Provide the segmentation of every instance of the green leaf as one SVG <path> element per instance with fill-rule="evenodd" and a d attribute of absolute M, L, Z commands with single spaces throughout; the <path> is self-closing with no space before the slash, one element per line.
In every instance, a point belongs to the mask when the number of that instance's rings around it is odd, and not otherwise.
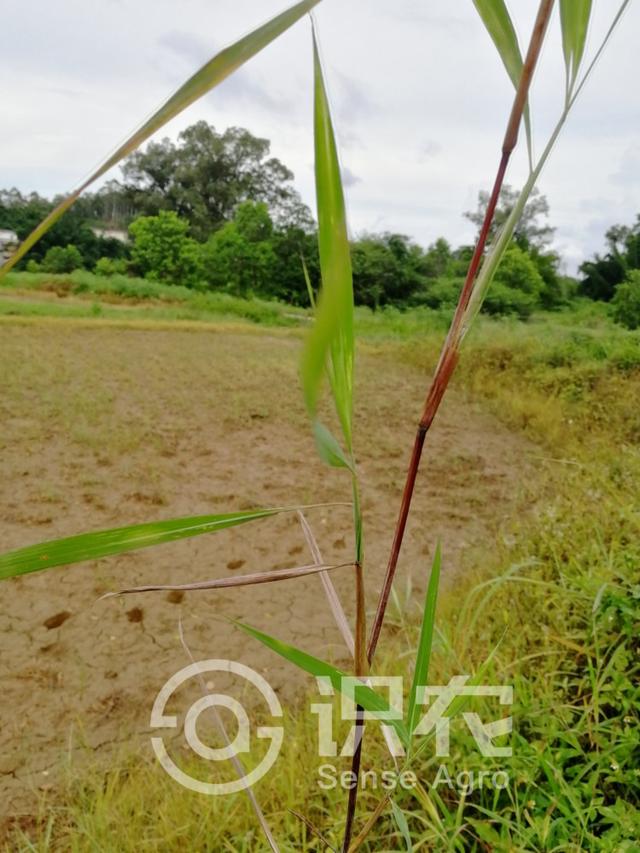
<path fill-rule="evenodd" d="M 223 81 L 231 74 L 278 37 L 318 4 L 319 0 L 304 0 L 289 8 L 217 54 L 189 79 L 77 189 L 58 205 L 21 244 L 17 251 L 0 269 L 0 278 L 14 266 L 90 185 L 143 143 L 153 134 L 190 105 Z"/>
<path fill-rule="evenodd" d="M 516 89 L 519 84 L 523 66 L 523 62 L 516 32 L 504 0 L 473 0 L 477 10 L 496 47 L 509 76 Z"/>
<path fill-rule="evenodd" d="M 411 836 L 408 824 L 404 813 L 392 798 L 390 799 L 390 803 L 395 821 L 402 836 L 405 842 L 408 853 L 413 853 L 413 848 Z"/>
<path fill-rule="evenodd" d="M 418 688 L 427 685 L 429 665 L 430 661 L 435 620 L 435 614 L 441 566 L 441 550 L 438 542 L 432 566 L 425 601 L 414 675 L 409 699 L 408 718 L 408 729 L 411 734 L 415 727 L 418 708 L 416 703 Z"/>
<path fill-rule="evenodd" d="M 289 509 L 278 508 L 182 518 L 135 525 L 79 535 L 50 541 L 12 551 L 0 556 L 0 580 L 62 565 L 100 558 L 212 532 L 276 514 Z"/>
<path fill-rule="evenodd" d="M 584 50 L 591 12 L 592 0 L 560 0 L 560 16 L 564 57 L 566 69 L 567 89 L 567 95 L 569 96 L 575 84 Z"/>
<path fill-rule="evenodd" d="M 353 677 L 337 669 L 330 664 L 270 636 L 250 626 L 235 620 L 235 625 L 296 666 L 316 677 L 328 678 L 336 691 L 346 693 L 343 682 L 346 678 L 348 684 L 353 684 Z M 403 744 L 408 747 L 409 739 L 408 731 L 401 719 L 385 719 L 392 709 L 385 699 L 362 682 L 356 686 L 355 695 L 356 702 L 369 712 L 382 719 L 394 728 Z M 399 713 L 394 715 L 400 717 Z"/>
<path fill-rule="evenodd" d="M 485 660 L 476 674 L 466 682 L 466 686 L 476 686 L 488 683 L 486 679 L 489 668 L 507 632 L 505 631 L 494 646 L 486 660 Z M 469 695 L 457 695 L 443 714 L 447 717 L 453 718 L 462 713 L 473 698 Z M 412 757 L 414 762 L 425 751 L 435 733 L 435 726 L 428 734 L 424 736 L 413 752 Z M 434 796 L 437 792 L 432 788 L 431 792 Z"/>
<path fill-rule="evenodd" d="M 523 68 L 523 60 L 516 32 L 504 0 L 472 0 L 497 50 L 515 89 L 518 89 Z M 530 162 L 532 154 L 531 126 L 528 102 L 524 111 L 524 119 Z"/>
<path fill-rule="evenodd" d="M 499 849 L 499 846 L 502 846 L 503 839 L 499 833 L 486 821 L 467 819 L 476 832 L 479 839 L 489 845 L 490 845 L 489 849 Z"/>
<path fill-rule="evenodd" d="M 323 374 L 327 368 L 335 406 L 341 425 L 348 452 L 352 452 L 352 392 L 354 351 L 353 328 L 353 286 L 344 197 L 335 138 L 316 40 L 314 32 L 314 61 L 315 83 L 314 111 L 315 163 L 319 247 L 322 287 L 317 303 L 317 310 L 315 322 L 304 347 L 301 367 L 303 387 L 306 404 L 311 416 L 315 419 Z"/>
<path fill-rule="evenodd" d="M 322 460 L 332 467 L 343 467 L 353 471 L 352 465 L 345 455 L 338 441 L 328 428 L 318 421 L 314 421 L 313 426 L 314 435 L 318 452 Z"/>
<path fill-rule="evenodd" d="M 300 255 L 306 287 L 310 302 L 311 308 L 315 311 L 316 306 L 315 302 L 315 298 L 311 281 L 309 274 L 308 269 L 304 256 L 301 251 Z"/>

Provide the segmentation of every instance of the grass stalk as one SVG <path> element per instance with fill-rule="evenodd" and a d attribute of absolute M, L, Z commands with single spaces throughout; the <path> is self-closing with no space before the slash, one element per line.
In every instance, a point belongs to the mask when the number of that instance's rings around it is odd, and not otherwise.
<path fill-rule="evenodd" d="M 363 562 L 362 521 L 358 483 L 355 474 L 352 480 L 353 485 L 355 544 L 356 621 L 354 662 L 354 672 L 356 676 L 365 676 L 368 671 L 367 645 L 365 587 Z M 355 735 L 355 745 L 352 763 L 352 770 L 355 774 L 355 781 L 349 792 L 342 849 L 343 853 L 348 851 L 353 830 L 359 790 L 359 775 L 362 752 L 362 743 L 364 731 L 364 710 L 359 704 L 356 708 Z"/>
<path fill-rule="evenodd" d="M 305 517 L 297 510 L 314 559 L 313 565 L 191 584 L 140 587 L 119 593 L 174 589 L 198 589 L 253 585 L 318 573 L 346 643 L 352 653 L 355 676 L 365 679 L 377 648 L 401 550 L 425 440 L 458 363 L 460 346 L 470 324 L 482 305 L 483 297 L 531 192 L 574 103 L 629 1 L 624 0 L 596 56 L 575 90 L 577 68 L 572 75 L 563 112 L 536 166 L 531 165 L 529 177 L 503 228 L 487 252 L 486 247 L 503 184 L 527 103 L 529 91 L 555 0 L 541 0 L 502 144 L 501 155 L 485 216 L 447 336 L 442 347 L 417 428 L 388 563 L 368 644 L 367 636 L 361 506 L 351 438 L 353 346 L 352 285 L 344 207 L 337 154 L 315 38 L 317 171 L 320 201 L 319 210 L 324 291 L 319 303 L 319 317 L 312 346 L 306 350 L 305 391 L 308 407 L 315 419 L 321 378 L 327 368 L 346 447 L 346 452 L 328 430 L 317 431 L 329 464 L 350 469 L 352 478 L 355 545 L 354 561 L 336 566 L 325 565 Z M 10 553 L 0 570 L 16 574 L 120 552 L 230 526 L 285 510 L 279 509 L 175 520 L 98 532 L 87 539 L 78 536 L 56 541 L 61 550 L 51 557 L 51 543 Z M 353 843 L 365 719 L 364 708 L 357 706 L 353 770 L 355 782 L 349 793 L 342 851 L 349 853 L 362 844 L 391 799 L 385 795 Z M 354 637 L 327 571 L 344 566 L 354 566 L 356 616 Z M 201 78 L 197 74 L 190 82 L 209 88 L 245 61 L 258 44 L 251 42 Z M 310 672 L 325 664 L 241 625 L 276 651 Z M 74 200 L 83 187 L 61 204 L 19 250 L 24 252 Z M 307 0 L 273 21 L 280 27 L 320 0 Z M 247 792 L 272 850 L 279 849 L 252 794 Z M 173 97 L 164 108 L 182 109 L 191 95 L 179 89 L 179 104 Z M 260 30 L 262 42 L 271 40 L 273 22 Z M 306 266 L 302 260 L 310 301 L 315 303 Z M 425 646 L 430 652 L 432 635 L 425 631 L 420 637 Z M 431 610 L 425 606 L 433 631 L 434 596 Z M 301 818 L 312 831 L 317 832 L 309 820 Z M 152 120 L 165 122 L 167 113 Z M 184 649 L 191 656 L 180 629 Z M 571 802 L 571 790 L 562 794 Z M 413 715 L 409 712 L 409 728 L 411 732 Z M 46 559 L 46 567 L 34 561 Z M 462 819 L 462 800 L 457 819 Z M 582 821 L 586 838 L 587 823 Z"/>
<path fill-rule="evenodd" d="M 516 144 L 518 128 L 553 6 L 553 0 L 540 4 L 521 80 L 516 95 L 505 135 L 501 159 L 490 201 L 460 297 L 427 397 L 416 435 L 386 575 L 372 627 L 368 650 L 369 664 L 375 653 L 397 565 L 425 439 L 458 361 L 460 344 L 469 326 L 480 309 L 484 296 L 531 192 L 552 150 L 572 108 L 628 5 L 630 0 L 623 0 L 592 61 L 567 101 L 556 125 L 538 161 L 532 170 L 511 213 L 486 257 L 484 250 L 509 158 Z M 383 798 L 354 843 L 344 853 L 353 853 L 365 840 L 388 801 Z M 360 755 L 351 762 L 359 771 Z M 361 749 L 362 736 L 357 741 Z"/>
<path fill-rule="evenodd" d="M 358 482 L 355 473 L 352 478 L 355 545 L 355 571 L 356 593 L 356 618 L 354 663 L 355 675 L 360 676 L 367 675 L 368 665 L 366 650 L 366 615 L 364 569 L 364 554 L 362 532 L 362 517 Z"/>
<path fill-rule="evenodd" d="M 558 138 L 571 110 L 610 39 L 630 0 L 623 0 L 605 36 L 577 87 L 566 104 L 534 169 L 530 174 L 510 214 L 484 260 L 464 318 L 461 330 L 461 338 L 465 334 L 481 307 L 482 301 L 494 274 L 532 191 Z"/>
<path fill-rule="evenodd" d="M 354 780 L 349 790 L 346 816 L 342 847 L 342 853 L 347 853 L 351 848 L 351 840 L 353 832 L 359 789 L 359 782 L 364 732 L 365 720 L 364 710 L 361 706 L 357 706 L 356 712 L 355 731 L 355 742 L 354 753 L 352 758 L 351 769 L 352 774 L 351 779 Z"/>
<path fill-rule="evenodd" d="M 374 657 L 387 608 L 403 540 L 426 436 L 436 414 L 458 361 L 463 322 L 483 256 L 511 155 L 517 143 L 518 131 L 526 104 L 531 83 L 553 8 L 554 0 L 541 0 L 535 22 L 521 76 L 512 107 L 503 141 L 501 157 L 486 213 L 454 315 L 425 403 L 416 434 L 402 497 L 388 564 L 371 630 L 367 651 L 367 661 L 370 666 Z M 356 782 L 350 791 L 343 844 L 343 853 L 349 852 L 357 801 L 364 728 L 364 715 L 359 713 L 356 722 L 356 744 L 351 769 Z"/>
<path fill-rule="evenodd" d="M 426 435 L 434 419 L 459 358 L 459 348 L 464 319 L 471 297 L 511 154 L 517 142 L 518 131 L 531 83 L 553 7 L 554 0 L 541 0 L 527 53 L 519 86 L 517 90 L 504 137 L 501 157 L 492 192 L 478 240 L 473 254 L 450 329 L 444 344 L 419 423 L 406 479 L 386 573 L 372 625 L 367 652 L 370 664 L 375 654 L 397 566 Z"/>

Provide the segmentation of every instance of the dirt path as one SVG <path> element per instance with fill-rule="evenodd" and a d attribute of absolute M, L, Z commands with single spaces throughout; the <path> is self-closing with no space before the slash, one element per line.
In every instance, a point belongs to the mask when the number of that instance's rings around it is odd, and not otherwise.
<path fill-rule="evenodd" d="M 3 326 L 0 359 L 2 364 L 0 505 L 3 550 L 63 535 L 135 522 L 251 507 L 350 500 L 345 474 L 318 463 L 300 398 L 296 364 L 299 342 L 291 337 L 207 331 L 148 331 L 86 327 L 65 324 Z M 176 596 L 149 594 L 97 602 L 102 593 L 127 585 L 154 582 L 178 583 L 310 562 L 296 516 L 286 515 L 216 534 L 111 559 L 31 575 L 0 584 L 0 629 L 2 633 L 0 736 L 0 800 L 10 811 L 22 810 L 40 787 L 49 785 L 62 762 L 85 747 L 99 753 L 146 731 L 152 699 L 166 679 L 187 662 L 176 633 L 180 615 L 195 656 L 237 659 L 265 673 L 273 687 L 287 697 L 300 683 L 289 667 L 231 627 L 222 617 L 237 617 L 316 654 L 344 658 L 339 635 L 324 604 L 319 579 L 312 577 L 277 585 Z M 526 444 L 458 396 L 449 397 L 429 441 L 399 575 L 412 574 L 416 591 L 421 590 L 436 540 L 443 542 L 444 571 L 450 576 L 460 569 L 470 547 L 490 544 L 502 520 L 509 515 L 523 475 Z M 425 377 L 380 355 L 364 355 L 359 363 L 356 443 L 363 481 L 369 605 L 373 605 L 383 571 Z M 327 561 L 345 562 L 352 549 L 348 508 L 314 509 L 308 515 Z M 348 613 L 352 612 L 352 576 L 344 569 L 333 577 Z"/>

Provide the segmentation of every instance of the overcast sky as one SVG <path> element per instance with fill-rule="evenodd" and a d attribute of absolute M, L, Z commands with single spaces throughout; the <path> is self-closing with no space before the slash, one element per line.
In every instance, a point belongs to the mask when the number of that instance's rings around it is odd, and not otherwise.
<path fill-rule="evenodd" d="M 442 234 L 455 245 L 472 240 L 474 228 L 461 213 L 475 206 L 478 192 L 492 183 L 512 96 L 511 84 L 470 0 L 322 0 L 316 15 L 343 163 L 352 234 L 388 230 L 406 233 L 425 246 Z M 51 195 L 72 189 L 202 63 L 222 47 L 286 6 L 284 0 L 31 0 L 1 0 L 0 89 L 4 125 L 0 138 L 0 186 Z M 555 244 L 573 272 L 577 263 L 603 247 L 603 233 L 612 223 L 632 223 L 640 209 L 640 100 L 637 96 L 640 71 L 640 0 L 634 0 L 576 107 L 539 183 L 551 206 L 551 224 L 557 227 Z M 186 126 L 203 118 L 220 130 L 235 124 L 272 140 L 272 152 L 294 171 L 297 188 L 313 210 L 310 24 L 306 18 L 217 89 L 192 106 L 157 135 L 174 137 Z M 558 19 L 554 18 L 534 87 L 532 103 L 536 150 L 541 150 L 560 110 L 564 78 Z M 593 54 L 618 4 L 617 0 L 596 0 L 587 58 Z M 522 43 L 528 38 L 537 6 L 536 0 L 511 0 L 510 7 Z M 525 177 L 524 145 L 520 147 L 507 176 L 517 186 Z"/>

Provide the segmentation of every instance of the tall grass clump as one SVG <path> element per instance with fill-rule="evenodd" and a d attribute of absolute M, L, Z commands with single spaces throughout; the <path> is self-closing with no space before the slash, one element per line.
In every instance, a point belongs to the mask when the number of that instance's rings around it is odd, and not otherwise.
<path fill-rule="evenodd" d="M 586 0 L 559 0 L 566 75 L 561 83 L 565 99 L 558 121 L 538 160 L 534 159 L 528 95 L 555 1 L 541 0 L 527 50 L 522 53 L 504 0 L 474 0 L 474 4 L 498 51 L 515 89 L 484 222 L 422 407 L 399 509 L 386 573 L 369 632 L 364 604 L 367 577 L 365 525 L 354 435 L 354 319 L 352 278 L 344 197 L 337 147 L 315 27 L 312 32 L 315 173 L 322 288 L 316 305 L 315 320 L 303 348 L 301 366 L 303 394 L 319 454 L 328 465 L 342 469 L 352 495 L 353 551 L 345 565 L 324 564 L 314 534 L 302 514 L 301 520 L 314 563 L 284 571 L 183 585 L 184 589 L 216 589 L 224 586 L 286 581 L 312 573 L 319 576 L 330 613 L 340 629 L 359 684 L 352 776 L 343 825 L 337 828 L 337 802 L 329 815 L 312 807 L 299 820 L 317 839 L 330 831 L 344 853 L 370 846 L 371 834 L 383 818 L 383 836 L 397 846 L 465 850 L 500 844 L 545 845 L 552 833 L 556 849 L 579 849 L 592 831 L 595 813 L 601 823 L 615 816 L 609 798 L 583 809 L 586 798 L 609 783 L 591 753 L 613 730 L 603 691 L 623 688 L 608 681 L 624 654 L 612 658 L 606 650 L 611 634 L 631 634 L 622 587 L 612 578 L 595 590 L 583 575 L 574 583 L 569 554 L 526 554 L 508 573 L 468 592 L 460 614 L 460 630 L 437 636 L 434 627 L 441 549 L 433 542 L 433 559 L 417 634 L 411 637 L 413 672 L 406 715 L 398 714 L 368 678 L 382 634 L 425 441 L 463 352 L 465 342 L 526 203 L 575 102 L 629 0 L 622 2 L 590 65 L 581 70 L 592 4 Z M 552 742 L 572 754 L 559 771 L 560 753 L 546 754 L 550 727 L 529 714 L 522 724 L 528 736 L 525 756 L 546 755 L 532 775 L 523 759 L 522 784 L 530 799 L 525 808 L 518 794 L 469 797 L 473 816 L 465 816 L 465 801 L 416 788 L 419 809 L 400 793 L 389 793 L 368 804 L 363 825 L 356 824 L 366 713 L 385 720 L 405 751 L 402 770 L 429 766 L 424 757 L 430 735 L 415 736 L 420 689 L 435 677 L 439 647 L 441 673 L 452 671 L 459 659 L 474 663 L 473 683 L 503 683 L 510 667 L 541 654 L 528 639 L 534 627 L 527 625 L 526 598 L 510 649 L 520 655 L 515 662 L 500 648 L 500 629 L 516 617 L 508 607 L 510 583 L 519 584 L 518 567 L 553 559 L 556 570 L 525 579 L 532 603 L 541 588 L 552 605 L 549 622 L 557 631 L 554 610 L 561 608 L 572 632 L 583 627 L 591 607 L 592 631 L 582 648 L 572 638 L 569 648 L 584 657 L 589 679 L 582 678 L 578 669 L 548 668 L 549 679 L 561 681 L 563 702 L 556 713 L 559 735 Z M 302 507 L 281 507 L 151 522 L 73 536 L 23 548 L 0 557 L 0 577 L 7 578 L 211 532 L 284 512 L 302 512 Z M 319 0 L 298 3 L 213 58 L 30 235 L 2 270 L 6 273 L 75 200 L 81 192 L 175 115 L 223 79 L 312 9 Z M 492 244 L 487 243 L 501 188 L 524 121 L 531 170 L 513 210 Z M 306 672 L 329 681 L 337 692 L 349 689 L 347 673 L 250 625 L 236 623 L 239 630 Z M 485 636 L 496 643 L 488 656 L 468 655 L 469 626 L 477 625 L 481 613 L 490 614 Z M 355 618 L 351 626 L 330 577 L 333 571 L 352 572 Z M 244 789 L 268 847 L 278 851 L 281 842 L 252 790 Z M 589 720 L 591 741 L 568 736 L 565 723 L 581 714 Z M 153 587 L 121 590 L 121 594 L 168 589 L 161 582 Z M 601 624 L 599 613 L 604 601 L 614 622 Z M 568 609 L 562 597 L 568 586 L 577 605 Z M 448 713 L 463 710 L 464 700 L 455 699 Z M 534 679 L 524 677 L 520 684 L 523 696 Z M 575 788 L 585 785 L 587 794 L 577 798 Z M 606 755 L 620 767 L 618 752 Z M 254 839 L 239 840 L 248 850 Z M 328 390 L 331 410 L 323 404 Z M 541 718 L 551 710 L 541 704 Z M 202 838 L 203 849 L 214 849 Z"/>

